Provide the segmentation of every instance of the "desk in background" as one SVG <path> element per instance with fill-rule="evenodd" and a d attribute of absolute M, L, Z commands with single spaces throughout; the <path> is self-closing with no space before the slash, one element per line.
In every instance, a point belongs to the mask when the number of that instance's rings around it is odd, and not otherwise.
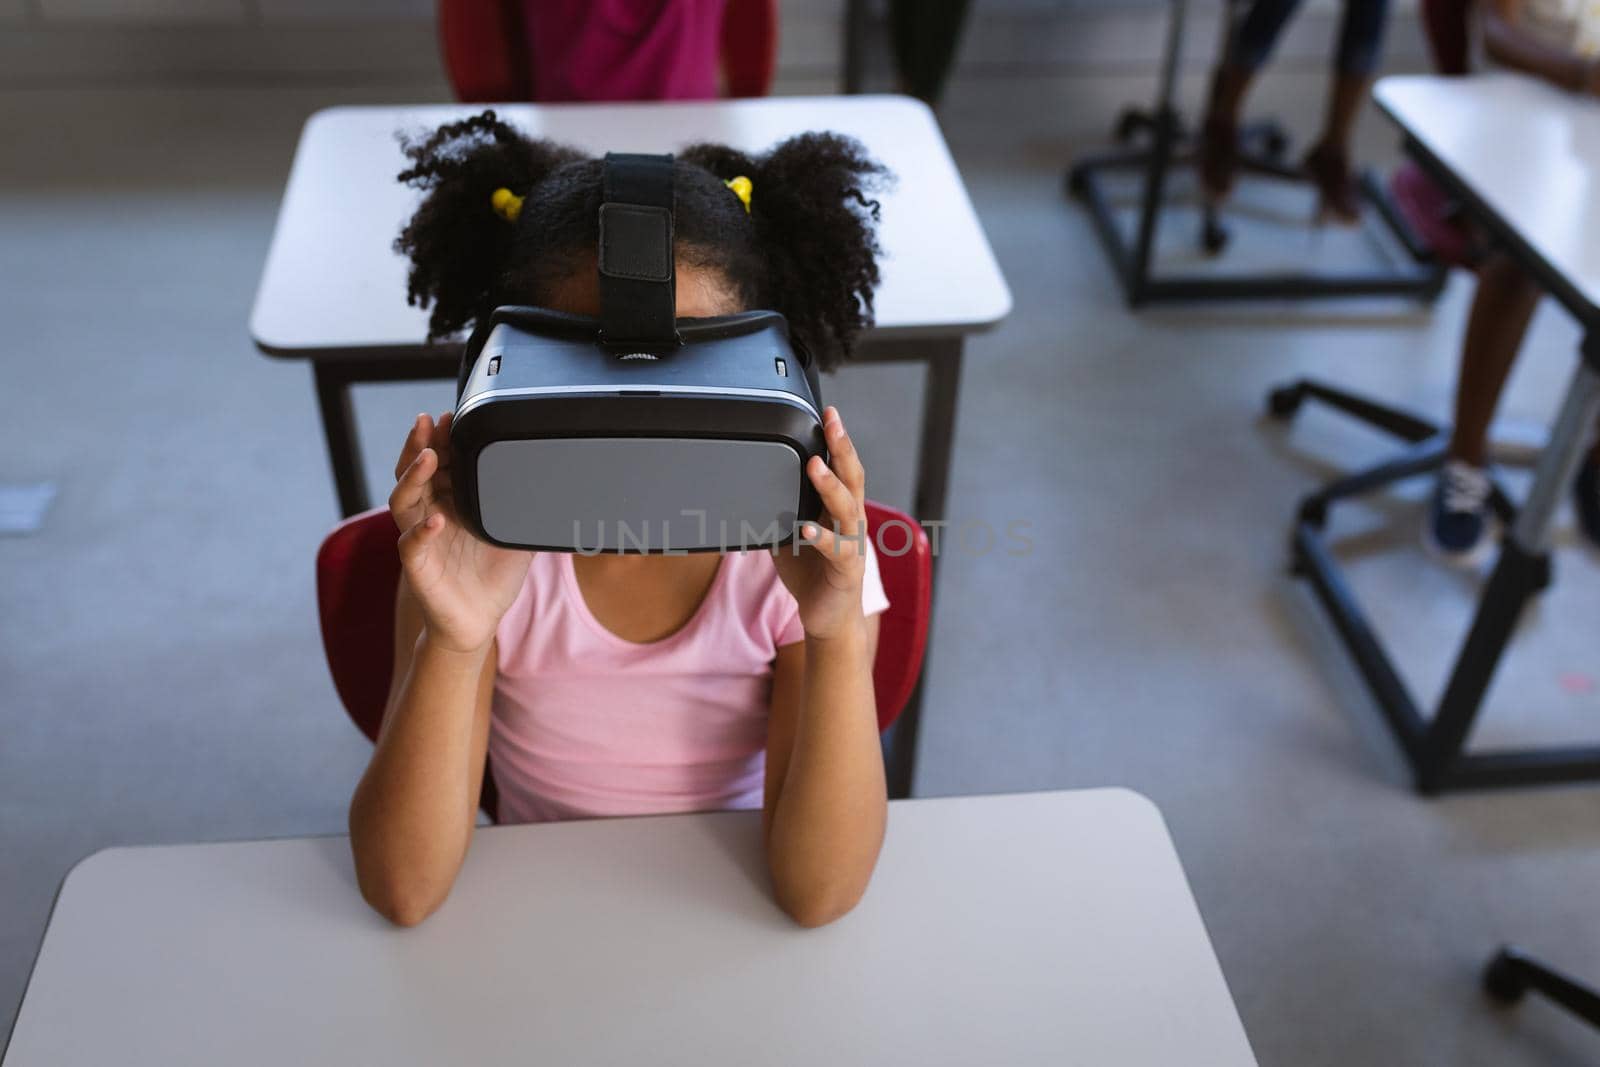
<path fill-rule="evenodd" d="M 1302 501 L 1294 535 L 1294 565 L 1322 599 L 1410 765 L 1420 792 L 1600 779 L 1600 745 L 1467 752 L 1467 743 L 1491 680 L 1526 604 L 1550 582 L 1551 521 L 1575 473 L 1600 409 L 1600 147 L 1600 104 L 1526 76 L 1502 72 L 1470 77 L 1412 76 L 1383 78 L 1374 91 L 1379 106 L 1403 131 L 1407 150 L 1431 175 L 1460 198 L 1471 215 L 1577 319 L 1585 332 L 1575 370 L 1524 501 L 1516 507 L 1497 489 L 1494 502 L 1510 529 L 1435 713 L 1424 718 L 1321 536 L 1331 504 L 1438 468 L 1447 454 L 1444 430 L 1423 419 L 1314 382 L 1298 382 L 1275 391 L 1270 401 L 1275 414 L 1288 418 L 1307 397 L 1325 402 L 1410 442 L 1410 448 L 1384 464 L 1335 481 Z"/>
<path fill-rule="evenodd" d="M 449 901 L 414 930 L 391 928 L 359 899 L 346 837 L 104 850 L 78 865 L 63 883 L 3 1067 L 348 1064 L 787 1064 L 1115 1064 L 1119 1067 L 1242 1067 L 1255 1062 L 1162 819 L 1148 800 L 1122 789 L 893 802 L 880 865 L 864 901 L 839 923 L 811 931 L 794 926 L 773 904 L 761 854 L 759 813 L 745 812 L 480 828 Z"/>

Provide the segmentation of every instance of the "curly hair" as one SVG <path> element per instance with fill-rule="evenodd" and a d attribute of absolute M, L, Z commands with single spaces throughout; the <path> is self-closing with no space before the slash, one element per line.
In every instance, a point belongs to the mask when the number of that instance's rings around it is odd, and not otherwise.
<path fill-rule="evenodd" d="M 879 281 L 877 229 L 879 203 L 870 196 L 893 178 L 852 138 L 830 133 L 808 133 L 789 138 L 757 156 L 714 143 L 688 146 L 677 155 L 674 170 L 674 251 L 681 262 L 715 272 L 741 309 L 773 309 L 786 316 L 793 338 L 826 371 L 848 358 L 861 331 L 872 324 L 874 291 Z M 593 269 L 604 162 L 573 148 L 530 137 L 489 110 L 401 143 L 411 165 L 397 177 L 425 194 L 394 244 L 409 260 L 408 303 L 430 309 L 429 340 L 456 335 L 503 304 L 538 303 L 575 270 Z M 491 197 L 501 187 L 524 197 L 514 225 L 493 210 Z M 750 178 L 754 189 L 749 212 L 724 183 L 739 174 Z"/>

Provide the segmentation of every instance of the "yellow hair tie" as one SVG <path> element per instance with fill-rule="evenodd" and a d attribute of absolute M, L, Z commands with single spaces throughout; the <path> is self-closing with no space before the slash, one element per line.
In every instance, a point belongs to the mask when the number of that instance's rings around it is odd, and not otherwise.
<path fill-rule="evenodd" d="M 751 180 L 744 176 L 737 176 L 729 180 L 725 180 L 725 184 L 741 201 L 747 214 L 750 212 L 753 187 Z"/>
<path fill-rule="evenodd" d="M 524 202 L 524 198 L 513 193 L 507 188 L 502 187 L 495 190 L 491 197 L 491 205 L 494 211 L 507 222 L 514 223 L 518 220 Z"/>

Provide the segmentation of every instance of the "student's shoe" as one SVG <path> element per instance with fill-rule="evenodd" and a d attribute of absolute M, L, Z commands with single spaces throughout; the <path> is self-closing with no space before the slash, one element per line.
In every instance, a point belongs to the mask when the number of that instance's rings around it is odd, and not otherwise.
<path fill-rule="evenodd" d="M 1450 565 L 1471 568 L 1481 564 L 1492 549 L 1493 539 L 1488 502 L 1493 487 L 1487 471 L 1456 459 L 1448 459 L 1441 470 L 1423 531 L 1423 544 L 1429 552 Z"/>
<path fill-rule="evenodd" d="M 1581 466 L 1574 484 L 1574 504 L 1583 532 L 1593 545 L 1600 548 L 1600 459 L 1590 457 Z"/>

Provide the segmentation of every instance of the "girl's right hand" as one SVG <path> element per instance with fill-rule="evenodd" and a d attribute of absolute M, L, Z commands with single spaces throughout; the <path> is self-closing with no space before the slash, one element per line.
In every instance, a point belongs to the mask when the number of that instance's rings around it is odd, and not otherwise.
<path fill-rule="evenodd" d="M 453 651 L 476 652 L 487 647 L 500 621 L 519 593 L 531 561 L 531 552 L 501 548 L 478 539 L 461 524 L 455 511 L 450 472 L 450 412 L 435 420 L 424 414 L 418 416 L 405 442 L 396 467 L 397 483 L 389 499 L 389 508 L 401 532 L 398 545 L 406 581 L 421 605 L 428 637 Z"/>

